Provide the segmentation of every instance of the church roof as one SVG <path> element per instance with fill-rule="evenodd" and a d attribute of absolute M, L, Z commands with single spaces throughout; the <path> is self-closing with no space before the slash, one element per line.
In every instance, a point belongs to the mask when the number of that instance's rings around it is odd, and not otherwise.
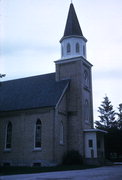
<path fill-rule="evenodd" d="M 55 73 L 50 73 L 52 74 L 48 74 L 36 76 L 25 78 L 15 80 L 0 82 L 0 112 L 5 111 L 21 110 L 30 109 L 36 108 L 45 107 L 55 106 L 59 100 L 64 90 L 67 86 L 69 82 L 69 80 L 64 80 L 56 82 L 55 79 Z"/>
<path fill-rule="evenodd" d="M 82 30 L 81 30 L 79 22 L 73 5 L 71 2 L 68 15 L 66 24 L 63 38 L 67 36 L 77 35 L 78 36 L 83 36 Z"/>

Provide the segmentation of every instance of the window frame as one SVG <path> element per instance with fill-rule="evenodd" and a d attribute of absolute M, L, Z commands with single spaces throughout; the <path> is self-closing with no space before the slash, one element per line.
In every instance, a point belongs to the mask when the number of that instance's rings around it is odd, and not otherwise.
<path fill-rule="evenodd" d="M 89 103 L 88 99 L 85 99 L 84 112 L 84 118 L 86 122 L 89 122 L 89 115 L 90 117 L 89 110 Z"/>
<path fill-rule="evenodd" d="M 87 46 L 83 45 L 83 56 L 86 56 L 86 47 Z"/>
<path fill-rule="evenodd" d="M 60 136 L 60 144 L 62 144 L 63 146 L 64 142 L 64 126 L 62 120 L 60 123 L 60 132 L 59 130 L 60 134 L 59 133 Z"/>
<path fill-rule="evenodd" d="M 12 146 L 12 124 L 10 120 L 7 124 L 6 128 L 6 132 L 5 143 L 5 150 L 11 150 Z"/>
<path fill-rule="evenodd" d="M 77 42 L 75 47 L 76 49 L 75 48 L 77 54 L 78 53 L 80 52 L 80 46 L 78 42 Z"/>
<path fill-rule="evenodd" d="M 84 82 L 85 86 L 87 86 L 88 88 L 89 84 L 89 75 L 87 70 L 85 68 L 84 73 Z"/>
<path fill-rule="evenodd" d="M 93 148 L 93 139 L 89 139 L 88 142 L 88 146 L 89 148 Z"/>
<path fill-rule="evenodd" d="M 69 54 L 71 53 L 71 47 L 70 43 L 67 43 L 67 48 L 66 46 L 67 54 Z"/>
<path fill-rule="evenodd" d="M 40 150 L 42 147 L 42 123 L 40 119 L 37 119 L 35 126 L 35 130 L 34 139 L 34 149 L 36 150 Z M 37 133 L 38 127 L 40 127 L 40 133 L 39 137 L 37 137 L 38 131 Z M 37 146 L 36 143 L 39 143 L 39 140 L 36 139 L 40 139 L 40 146 Z"/>
<path fill-rule="evenodd" d="M 61 49 L 61 54 L 63 58 L 64 55 L 64 48 L 62 44 Z"/>

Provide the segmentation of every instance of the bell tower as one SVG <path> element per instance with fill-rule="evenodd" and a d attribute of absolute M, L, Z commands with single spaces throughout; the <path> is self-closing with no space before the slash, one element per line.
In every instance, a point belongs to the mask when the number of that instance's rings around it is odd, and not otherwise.
<path fill-rule="evenodd" d="M 56 81 L 58 81 L 66 79 L 70 79 L 70 83 L 67 95 L 67 119 L 68 133 L 67 131 L 68 137 L 67 136 L 68 142 L 68 149 L 71 150 L 71 149 L 78 150 L 83 156 L 84 152 L 83 146 L 84 138 L 84 129 L 94 128 L 93 127 L 93 118 L 92 97 L 92 84 L 91 67 L 92 67 L 91 63 L 86 60 L 86 44 L 87 40 L 83 35 L 73 4 L 71 2 L 70 6 L 66 24 L 63 37 L 62 37 L 60 41 L 61 45 L 61 59 L 55 61 L 56 67 Z"/>

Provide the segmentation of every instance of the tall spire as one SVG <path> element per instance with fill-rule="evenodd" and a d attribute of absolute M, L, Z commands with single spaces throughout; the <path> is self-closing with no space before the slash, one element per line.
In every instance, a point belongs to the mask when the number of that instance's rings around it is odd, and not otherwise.
<path fill-rule="evenodd" d="M 83 34 L 81 30 L 79 22 L 75 11 L 73 3 L 71 3 L 70 6 L 68 15 L 66 24 L 63 38 L 67 36 L 71 36 L 74 35 L 79 36 L 83 36 Z"/>
<path fill-rule="evenodd" d="M 83 35 L 82 30 L 81 30 L 79 22 L 74 8 L 73 3 L 71 3 L 70 6 L 69 10 L 66 24 L 64 34 L 60 41 L 61 45 L 61 58 L 63 59 L 77 57 L 81 56 L 85 58 L 86 58 L 86 44 L 87 40 Z"/>

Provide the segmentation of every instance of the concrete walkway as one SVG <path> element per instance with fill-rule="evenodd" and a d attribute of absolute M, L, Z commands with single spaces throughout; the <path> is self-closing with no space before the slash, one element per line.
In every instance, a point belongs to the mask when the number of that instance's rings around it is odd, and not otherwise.
<path fill-rule="evenodd" d="M 0 176 L 0 180 L 122 180 L 122 165 L 117 165 L 115 166 L 109 166 L 98 168 L 83 170 L 78 170 L 68 171 L 58 172 L 42 173 L 34 174 L 18 175 L 4 176 Z"/>

